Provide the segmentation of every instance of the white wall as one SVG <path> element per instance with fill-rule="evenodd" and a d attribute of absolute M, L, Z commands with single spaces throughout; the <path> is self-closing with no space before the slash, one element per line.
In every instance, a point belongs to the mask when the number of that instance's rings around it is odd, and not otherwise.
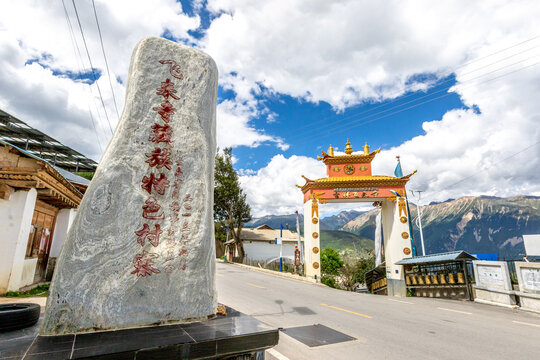
<path fill-rule="evenodd" d="M 243 244 L 246 255 L 247 258 L 263 262 L 276 258 L 279 258 L 280 250 L 280 245 L 274 244 L 270 244 L 264 241 L 249 241 L 245 240 Z M 283 242 L 283 257 L 288 259 L 294 260 L 294 250 L 297 243 L 295 242 Z"/>
<path fill-rule="evenodd" d="M 25 264 L 25 254 L 34 210 L 37 196 L 37 192 L 34 188 L 27 191 L 16 191 L 11 194 L 9 200 L 0 200 L 0 224 L 1 228 L 0 235 L 0 293 L 18 290 L 21 286 L 22 277 Z M 27 272 L 31 270 L 27 268 Z"/>
<path fill-rule="evenodd" d="M 65 208 L 60 210 L 57 215 L 52 243 L 51 245 L 49 257 L 56 258 L 59 256 L 62 246 L 65 241 L 67 234 L 76 214 L 76 209 L 69 209 Z"/>

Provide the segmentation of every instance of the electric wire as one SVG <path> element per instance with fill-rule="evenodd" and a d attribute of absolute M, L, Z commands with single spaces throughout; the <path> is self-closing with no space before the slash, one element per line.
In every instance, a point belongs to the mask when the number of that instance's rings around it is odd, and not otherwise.
<path fill-rule="evenodd" d="M 480 61 L 508 50 L 540 38 L 540 35 L 538 35 L 508 47 L 478 58 L 472 60 L 456 67 L 440 75 L 439 78 L 444 78 L 454 73 L 459 69 L 474 63 Z M 381 104 L 370 109 L 353 114 L 338 120 L 340 121 L 348 119 L 362 114 L 367 113 L 403 100 L 416 95 L 415 93 L 414 93 L 396 98 L 395 97 L 413 90 L 414 84 L 411 84 L 403 90 L 395 93 L 388 97 L 393 97 L 395 98 L 383 104 Z M 308 127 L 311 127 L 315 124 L 339 117 L 339 113 L 310 123 L 295 129 L 295 131 L 301 130 Z M 501 61 L 538 47 L 539 46 L 534 46 L 534 47 L 518 53 L 509 56 L 486 66 L 490 66 Z M 435 85 L 438 86 L 454 80 L 449 80 Z"/>
<path fill-rule="evenodd" d="M 486 172 L 495 166 L 500 166 L 499 164 L 504 162 L 540 144 L 540 140 L 536 142 L 527 146 L 519 151 L 508 156 L 504 158 L 497 163 L 486 167 L 469 176 L 467 176 L 437 191 L 438 194 L 443 191 L 448 190 L 463 182 L 476 177 L 481 174 Z M 432 199 L 435 197 L 427 195 L 429 196 L 427 197 Z M 426 193 L 429 191 L 425 191 Z"/>
<path fill-rule="evenodd" d="M 446 93 L 446 94 L 439 96 L 405 108 L 385 115 L 377 118 L 366 121 L 357 124 L 347 125 L 333 129 L 334 132 L 339 132 L 344 130 L 353 128 L 367 124 L 387 117 L 393 115 L 406 111 L 442 98 L 453 95 L 453 93 Z M 523 67 L 487 80 L 478 83 L 463 87 L 461 88 L 467 88 L 473 85 L 478 85 L 483 84 L 500 79 L 501 78 L 512 74 L 526 69 L 540 64 L 540 62 L 537 62 L 524 67 Z M 456 85 L 457 87 L 462 85 Z"/>
<path fill-rule="evenodd" d="M 92 0 L 93 9 L 96 22 L 102 50 L 103 55 L 106 67 L 109 83 L 113 99 L 113 101 L 118 119 L 119 121 L 120 117 L 119 112 L 112 84 L 109 67 L 107 58 L 104 47 L 102 35 L 99 23 L 96 9 L 94 0 Z"/>
<path fill-rule="evenodd" d="M 64 9 L 64 12 L 70 33 L 70 37 L 72 42 L 75 58 L 75 60 L 79 69 L 79 76 L 81 76 L 82 72 L 77 60 L 77 55 L 75 51 L 75 45 L 74 47 L 75 41 L 74 34 L 67 10 L 64 0 L 62 0 L 62 4 Z M 100 153 L 103 153 L 103 151 L 96 126 L 92 113 L 90 109 L 90 105 L 88 103 L 88 109 L 92 124 L 96 137 L 100 151 Z"/>
<path fill-rule="evenodd" d="M 75 12 L 79 27 L 82 37 L 84 45 L 88 58 L 90 65 L 91 71 L 93 75 L 94 81 L 98 90 L 99 95 L 101 102 L 111 133 L 112 134 L 114 134 L 113 128 L 112 128 L 110 120 L 107 113 L 106 108 L 100 88 L 97 79 L 88 48 L 87 44 L 82 27 L 81 23 L 75 3 L 75 0 L 72 0 L 72 2 Z"/>
<path fill-rule="evenodd" d="M 336 128 L 336 124 L 334 123 L 327 124 L 317 128 L 308 130 L 302 133 L 302 137 L 311 132 L 315 132 L 325 128 L 332 127 L 332 130 L 340 129 L 344 126 L 348 126 L 359 120 L 364 120 L 387 112 L 404 106 L 432 96 L 450 89 L 459 87 L 463 84 L 467 84 L 491 74 L 498 72 L 507 68 L 530 60 L 539 56 L 540 54 L 513 63 L 496 69 L 485 73 L 473 78 L 461 81 L 460 83 L 451 85 L 430 93 L 391 107 L 375 113 L 363 117 L 353 118 L 349 117 L 350 121 L 347 122 Z M 443 96 L 437 97 L 433 99 L 439 99 L 443 97 L 452 95 L 454 93 L 448 93 Z M 462 75 L 470 74 L 478 70 L 478 69 Z M 301 136 L 299 135 L 293 135 L 292 138 Z M 419 103 L 423 104 L 431 101 Z M 446 82 L 454 81 L 452 79 Z M 413 107 L 409 107 L 405 109 L 410 109 Z M 480 82 L 481 85 L 484 82 Z M 391 114 L 398 113 L 395 112 Z"/>

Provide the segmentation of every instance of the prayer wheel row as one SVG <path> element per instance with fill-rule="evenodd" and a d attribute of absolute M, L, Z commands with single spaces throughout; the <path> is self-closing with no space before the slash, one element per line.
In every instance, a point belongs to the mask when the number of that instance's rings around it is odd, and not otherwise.
<path fill-rule="evenodd" d="M 465 284 L 465 278 L 463 273 L 460 272 L 456 274 L 452 273 L 446 274 L 420 275 L 406 275 L 406 285 L 436 285 L 459 284 Z"/>
<path fill-rule="evenodd" d="M 387 279 L 385 278 L 383 278 L 379 280 L 374 282 L 372 285 L 372 292 L 387 285 Z"/>

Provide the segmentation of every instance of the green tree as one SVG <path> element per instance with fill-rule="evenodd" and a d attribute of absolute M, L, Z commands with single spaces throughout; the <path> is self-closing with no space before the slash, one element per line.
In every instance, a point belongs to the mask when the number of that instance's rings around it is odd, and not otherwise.
<path fill-rule="evenodd" d="M 373 250 L 369 249 L 363 255 L 357 262 L 357 266 L 355 270 L 355 274 L 354 279 L 356 283 L 365 284 L 365 273 L 371 269 L 375 268 L 375 254 Z"/>
<path fill-rule="evenodd" d="M 214 207 L 214 219 L 217 224 L 216 231 L 216 238 L 223 238 L 224 227 L 227 226 L 230 232 L 230 239 L 232 238 L 241 257 L 245 256 L 243 245 L 241 238 L 241 233 L 244 223 L 251 221 L 251 209 L 246 200 L 246 195 L 241 188 L 238 180 L 238 176 L 232 165 L 232 148 L 225 148 L 222 153 L 218 152 L 216 156 L 215 167 Z"/>
<path fill-rule="evenodd" d="M 341 282 L 342 286 L 348 291 L 353 291 L 357 282 L 357 278 L 359 263 L 356 259 L 349 257 L 345 258 L 343 266 L 339 270 Z"/>
<path fill-rule="evenodd" d="M 338 252 L 331 248 L 325 248 L 321 253 L 321 271 L 323 275 L 339 275 L 339 270 L 343 265 L 343 261 L 342 261 Z"/>

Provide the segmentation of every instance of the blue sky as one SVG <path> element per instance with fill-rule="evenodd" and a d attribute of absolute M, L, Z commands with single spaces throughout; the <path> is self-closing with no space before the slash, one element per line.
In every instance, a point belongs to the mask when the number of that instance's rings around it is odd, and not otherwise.
<path fill-rule="evenodd" d="M 540 195 L 537 170 L 540 165 L 540 104 L 537 99 L 540 91 L 540 3 L 532 0 L 506 2 L 454 0 L 434 3 L 428 0 L 379 2 L 351 0 L 332 2 L 324 0 L 253 2 L 242 0 L 167 0 L 95 1 L 112 79 L 110 85 L 90 0 L 76 1 L 89 52 L 87 56 L 72 3 L 66 2 L 67 19 L 61 1 L 48 4 L 25 0 L 0 2 L 0 108 L 88 156 L 99 161 L 112 134 L 108 122 L 114 128 L 119 120 L 115 108 L 123 109 L 131 53 L 138 41 L 148 36 L 159 36 L 197 48 L 213 57 L 219 69 L 219 98 L 216 110 L 217 142 L 220 147 L 232 147 L 240 180 L 255 215 L 291 213 L 302 207 L 301 195 L 295 185 L 303 182 L 300 174 L 313 178 L 325 176 L 324 168 L 315 158 L 331 144 L 342 150 L 348 137 L 354 149 L 360 151 L 365 143 L 383 150 L 373 162 L 375 174 L 392 175 L 397 155 L 401 155 L 404 173 L 418 169 L 409 186 L 425 190 L 426 202 L 471 195 L 515 196 L 520 194 Z M 98 80 L 94 82 L 89 56 Z"/>
<path fill-rule="evenodd" d="M 310 102 L 301 98 L 270 92 L 263 88 L 262 94 L 253 94 L 254 98 L 261 103 L 266 113 L 252 118 L 251 122 L 254 127 L 284 140 L 290 147 L 285 151 L 277 148 L 268 142 L 259 147 L 239 146 L 234 149 L 236 170 L 244 169 L 257 170 L 265 166 L 272 157 L 278 154 L 289 155 L 293 154 L 314 157 L 331 144 L 342 151 L 347 138 L 351 140 L 358 151 L 367 141 L 373 150 L 379 147 L 386 149 L 396 146 L 417 135 L 423 134 L 422 122 L 439 119 L 449 110 L 465 107 L 457 94 L 444 91 L 456 83 L 453 74 L 439 79 L 435 74 L 417 74 L 412 76 L 410 82 L 434 81 L 431 87 L 420 91 L 410 91 L 390 100 L 380 101 L 369 99 L 360 104 L 339 110 L 324 101 Z M 204 6 L 207 2 L 203 1 L 196 10 L 192 0 L 181 0 L 182 7 L 187 14 L 200 16 L 201 24 L 197 29 L 188 33 L 198 39 L 203 38 L 211 23 L 220 14 L 211 14 Z M 235 93 L 220 86 L 218 93 L 218 103 L 226 99 L 235 99 Z M 180 41 L 167 32 L 161 35 L 171 40 Z M 442 95 L 446 95 L 439 99 L 433 99 Z M 190 40 L 183 43 L 190 44 Z"/>
<path fill-rule="evenodd" d="M 455 84 L 453 77 L 443 79 L 444 85 L 432 87 L 426 91 L 419 91 L 407 93 L 392 100 L 362 104 L 337 112 L 327 103 L 323 101 L 316 104 L 287 96 L 279 95 L 261 99 L 270 112 L 275 113 L 275 121 L 269 123 L 266 114 L 252 120 L 256 127 L 281 137 L 290 147 L 287 151 L 282 151 L 269 144 L 255 148 L 240 146 L 234 149 L 234 154 L 238 159 L 235 168 L 257 170 L 266 165 L 270 158 L 279 153 L 302 155 L 315 158 L 322 150 L 326 151 L 330 144 L 343 151 L 347 137 L 349 137 L 355 151 L 361 151 L 366 140 L 372 151 L 379 147 L 386 149 L 397 146 L 407 140 L 424 133 L 422 126 L 423 122 L 439 119 L 449 110 L 466 107 L 457 94 L 444 92 L 448 96 L 420 105 L 419 104 L 441 96 L 441 93 L 432 94 L 443 88 Z"/>

